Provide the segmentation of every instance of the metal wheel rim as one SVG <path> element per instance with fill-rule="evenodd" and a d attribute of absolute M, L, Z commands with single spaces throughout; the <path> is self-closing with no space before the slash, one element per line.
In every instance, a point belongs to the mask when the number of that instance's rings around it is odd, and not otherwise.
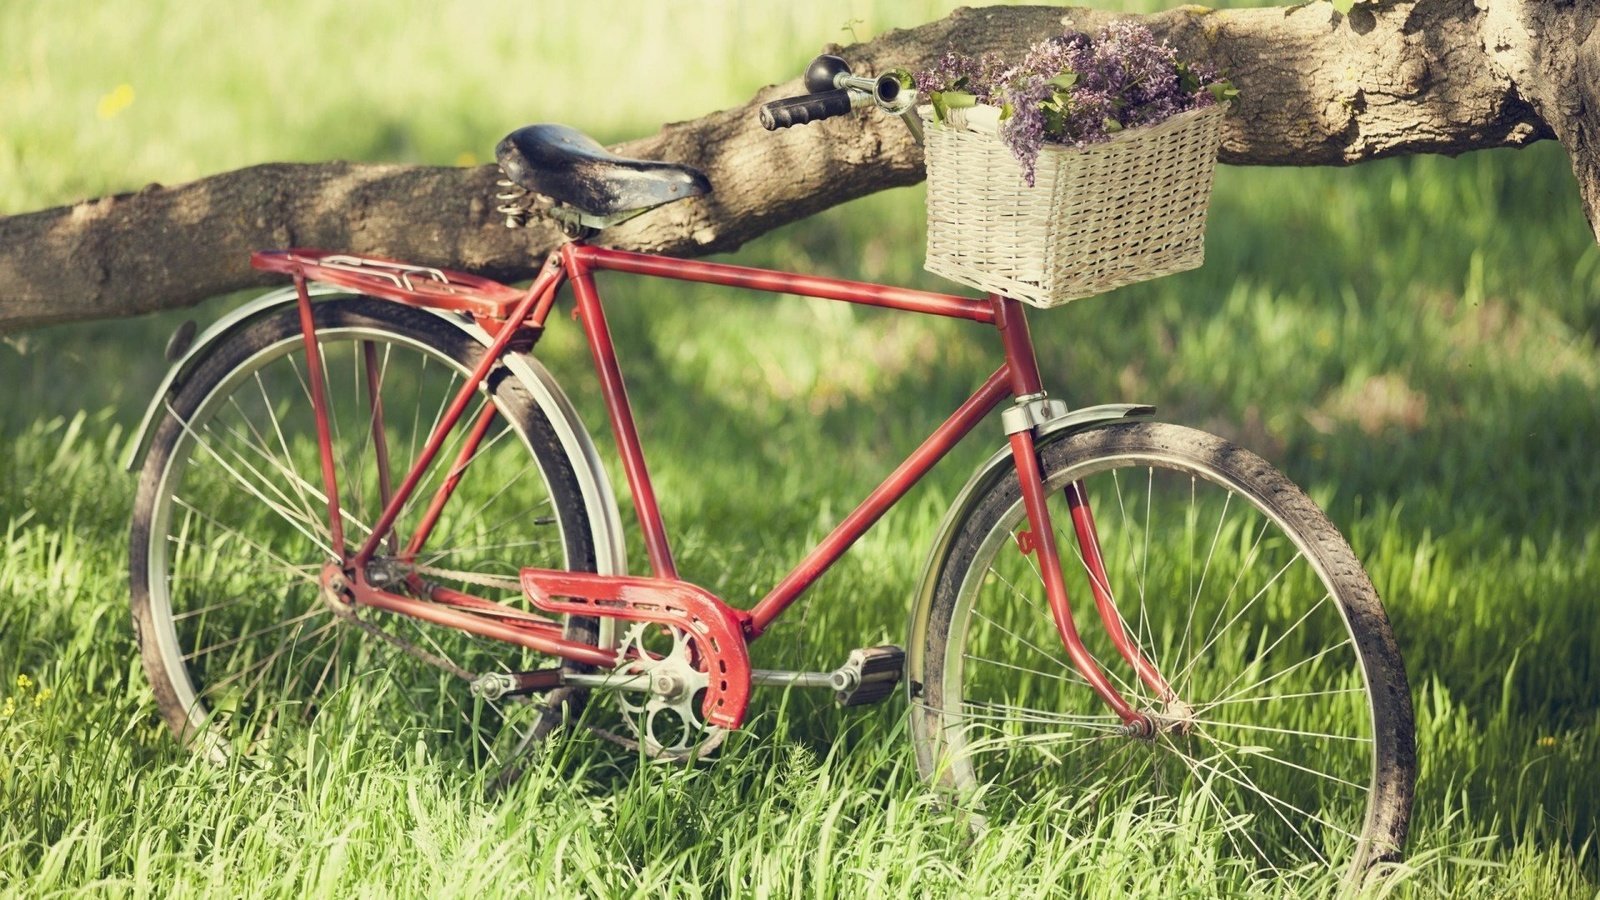
<path fill-rule="evenodd" d="M 1146 450 L 1110 453 L 1081 461 L 1060 471 L 1046 484 L 1046 494 L 1052 496 L 1067 484 L 1115 469 L 1124 470 L 1164 465 L 1168 473 L 1189 473 L 1249 504 L 1251 509 L 1273 525 L 1279 534 L 1290 540 L 1325 588 L 1336 583 L 1317 555 L 1274 508 L 1229 483 L 1222 472 L 1189 457 Z M 974 606 L 989 568 L 977 564 L 993 559 L 998 545 L 1009 542 L 1011 533 L 1026 514 L 1020 497 L 1001 514 L 980 545 L 958 591 L 945 644 L 941 685 L 946 711 L 952 704 L 951 698 L 960 698 L 966 663 L 964 653 Z M 940 779 L 965 795 L 982 787 L 971 764 L 974 754 L 963 752 L 962 716 L 941 710 L 935 732 Z M 1348 848 L 1343 874 L 1364 871 L 1369 848 L 1368 841 L 1377 812 L 1376 798 L 1379 792 L 1379 753 L 1371 749 L 1369 777 L 1364 793 L 1366 806 L 1357 843 Z M 1367 734 L 1376 742 L 1376 712 L 1372 689 L 1367 677 L 1367 661 L 1352 630 L 1346 608 L 1329 587 L 1340 621 L 1350 639 L 1350 648 L 1365 698 Z M 1081 630 L 1102 628 L 1091 612 L 1092 602 L 1081 587 L 1072 594 L 1074 614 Z M 1062 566 L 1070 580 L 1079 563 L 1063 548 Z M 1056 509 L 1051 509 L 1058 542 L 1070 541 L 1070 525 L 1064 536 Z M 1126 666 L 1120 657 L 1098 659 L 1105 668 Z M 981 826 L 987 822 L 981 809 L 974 813 L 974 824 Z"/>
<path fill-rule="evenodd" d="M 166 550 L 173 506 L 170 482 L 175 471 L 186 468 L 197 445 L 194 429 L 210 421 L 218 407 L 225 403 L 239 385 L 272 362 L 304 348 L 302 336 L 295 334 L 270 343 L 239 362 L 205 396 L 182 428 L 157 482 L 157 500 L 147 536 L 147 583 L 151 618 L 157 625 L 153 636 L 169 682 L 188 718 L 195 750 L 214 761 L 223 762 L 231 755 L 223 737 L 209 724 L 210 710 L 199 698 L 177 634 L 169 588 L 169 555 Z M 455 359 L 424 342 L 389 329 L 366 326 L 337 326 L 317 329 L 323 346 L 337 342 L 366 340 L 402 346 L 445 366 L 463 378 L 472 373 Z M 549 490 L 549 476 L 521 427 L 509 426 Z M 567 565 L 565 524 L 558 515 L 556 519 L 562 565 Z"/>

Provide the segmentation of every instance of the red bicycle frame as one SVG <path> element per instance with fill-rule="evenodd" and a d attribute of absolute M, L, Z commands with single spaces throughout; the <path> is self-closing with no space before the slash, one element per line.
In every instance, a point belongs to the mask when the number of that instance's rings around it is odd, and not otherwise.
<path fill-rule="evenodd" d="M 651 579 L 609 579 L 614 589 L 657 589 L 700 605 L 700 621 L 719 618 L 742 633 L 721 639 L 741 643 L 757 638 L 938 462 L 1010 395 L 1024 402 L 1044 394 L 1023 305 L 998 294 L 979 299 L 703 261 L 689 261 L 570 242 L 551 254 L 530 287 L 522 293 L 483 279 L 312 251 L 279 251 L 256 254 L 255 265 L 295 276 L 309 364 L 319 365 L 307 279 L 331 282 L 409 304 L 446 308 L 471 314 L 493 337 L 483 357 L 447 408 L 399 487 L 389 490 L 380 408 L 373 406 L 375 447 L 383 473 L 384 509 L 360 548 L 326 574 L 346 586 L 353 601 L 514 644 L 581 663 L 608 668 L 619 664 L 615 652 L 564 638 L 560 621 L 412 578 L 407 586 L 427 599 L 393 592 L 368 580 L 367 569 L 390 534 L 401 511 L 477 394 L 479 385 L 519 336 L 542 330 L 560 287 L 570 282 L 636 510 L 651 569 Z M 997 328 L 1004 352 L 1004 363 L 795 567 L 748 611 L 732 609 L 679 577 L 593 274 L 602 270 L 818 298 L 968 320 Z M 1019 536 L 1019 551 L 1036 553 L 1050 611 L 1070 659 L 1092 688 L 1130 727 L 1148 729 L 1151 721 L 1122 698 L 1084 646 L 1075 627 L 1032 431 L 1024 428 L 1009 435 L 1030 530 Z M 1079 484 L 1065 489 L 1073 527 L 1100 619 L 1120 654 L 1160 698 L 1170 697 L 1171 689 L 1128 637 L 1109 591 L 1088 500 Z M 496 414 L 491 403 L 479 415 L 399 558 L 416 558 Z M 326 403 L 316 370 L 310 374 L 334 546 L 344 546 Z M 598 592 L 608 579 L 549 570 L 524 570 L 523 584 L 541 609 L 576 611 L 539 596 L 537 583 L 585 584 Z M 738 696 L 738 713 L 720 724 L 737 725 L 744 699 Z"/>

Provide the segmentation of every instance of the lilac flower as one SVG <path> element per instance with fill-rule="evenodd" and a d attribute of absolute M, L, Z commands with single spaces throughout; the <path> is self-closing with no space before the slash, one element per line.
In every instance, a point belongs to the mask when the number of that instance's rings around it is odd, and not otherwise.
<path fill-rule="evenodd" d="M 1063 35 L 1048 38 L 1034 45 L 1020 63 L 1007 74 L 1013 78 L 1037 75 L 1049 79 L 1070 71 L 1075 72 L 1092 51 L 1093 41 L 1088 35 L 1077 32 L 1069 32 Z"/>
<path fill-rule="evenodd" d="M 1012 114 L 1001 123 L 1000 135 L 1022 167 L 1025 181 L 1030 186 L 1034 185 L 1037 156 L 1046 137 L 1046 125 L 1043 104 L 1055 95 L 1056 88 L 1042 75 L 1030 75 L 1010 84 L 1003 95 Z"/>
<path fill-rule="evenodd" d="M 915 84 L 924 97 L 956 91 L 971 95 L 975 101 L 1006 108 L 999 135 L 1019 161 L 1028 184 L 1033 184 L 1038 153 L 1045 142 L 1082 147 L 1108 139 L 1114 131 L 1157 123 L 1181 112 L 1213 105 L 1219 96 L 1231 96 L 1232 89 L 1211 64 L 1179 62 L 1173 48 L 1136 22 L 1123 21 L 1111 23 L 1094 36 L 1072 31 L 1035 43 L 1017 64 L 1008 67 L 994 53 L 975 58 L 952 52 L 945 55 L 934 69 L 917 74 Z"/>
<path fill-rule="evenodd" d="M 970 81 L 977 68 L 975 59 L 955 51 L 948 51 L 933 68 L 915 73 L 913 77 L 917 90 L 925 97 L 935 92 L 952 89 L 964 79 Z"/>
<path fill-rule="evenodd" d="M 987 53 L 979 57 L 973 57 L 951 50 L 943 56 L 933 69 L 916 73 L 913 77 L 917 90 L 925 99 L 934 92 L 961 90 L 974 94 L 979 102 L 990 103 L 997 95 L 997 90 L 1003 83 L 1002 75 L 1007 67 L 997 53 Z"/>

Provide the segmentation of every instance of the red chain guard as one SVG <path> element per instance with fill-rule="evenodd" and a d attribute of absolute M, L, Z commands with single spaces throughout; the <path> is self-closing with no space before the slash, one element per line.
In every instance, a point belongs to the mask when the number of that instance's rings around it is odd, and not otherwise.
<path fill-rule="evenodd" d="M 675 625 L 689 635 L 710 676 L 701 713 L 709 723 L 734 730 L 742 724 L 750 694 L 750 664 L 743 626 L 749 614 L 733 609 L 703 589 L 683 581 L 526 568 L 520 571 L 522 589 L 535 607 L 546 612 Z"/>

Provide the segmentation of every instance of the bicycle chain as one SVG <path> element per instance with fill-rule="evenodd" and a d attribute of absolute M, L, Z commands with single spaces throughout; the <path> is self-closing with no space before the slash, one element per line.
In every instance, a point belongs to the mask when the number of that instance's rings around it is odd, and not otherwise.
<path fill-rule="evenodd" d="M 474 681 L 478 676 L 449 660 L 423 649 L 404 639 L 385 631 L 375 624 L 360 618 L 355 609 L 341 601 L 330 598 L 327 604 L 334 614 L 354 625 L 370 635 L 395 647 L 410 656 L 469 682 Z M 450 579 L 464 583 L 512 591 L 520 591 L 520 583 L 515 580 L 469 572 L 418 565 L 411 568 L 417 573 Z"/>
<path fill-rule="evenodd" d="M 334 614 L 354 625 L 370 635 L 397 648 L 402 652 L 427 664 L 441 669 L 469 683 L 479 677 L 452 662 L 385 631 L 375 624 L 360 618 L 355 609 L 338 600 L 333 600 L 328 603 Z M 520 592 L 522 587 L 517 580 L 470 572 L 414 564 L 412 568 L 418 574 L 448 579 L 466 584 Z M 632 753 L 641 749 L 638 741 L 593 724 L 585 724 L 584 728 L 599 737 L 623 747 Z"/>
<path fill-rule="evenodd" d="M 506 578 L 478 573 L 414 564 L 410 568 L 418 574 L 443 578 L 450 580 L 482 587 L 489 587 L 521 594 L 521 585 L 519 580 L 512 578 Z"/>
<path fill-rule="evenodd" d="M 376 625 L 361 618 L 354 607 L 337 598 L 326 598 L 326 604 L 334 615 L 352 624 L 361 630 L 378 639 L 398 648 L 403 652 L 428 664 L 432 665 L 469 682 L 477 678 L 473 674 L 451 661 L 422 649 L 406 640 L 390 634 Z"/>

